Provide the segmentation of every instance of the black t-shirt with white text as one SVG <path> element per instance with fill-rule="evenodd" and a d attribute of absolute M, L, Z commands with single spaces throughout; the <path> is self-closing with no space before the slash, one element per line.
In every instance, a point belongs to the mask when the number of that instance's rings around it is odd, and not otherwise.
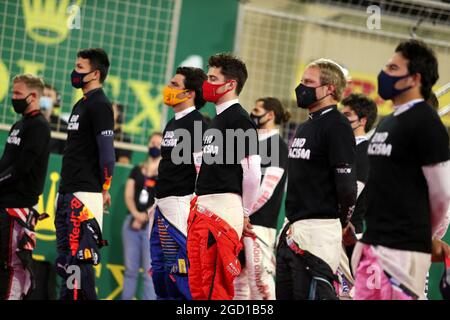
<path fill-rule="evenodd" d="M 345 164 L 354 166 L 355 158 L 355 139 L 349 121 L 337 110 L 336 106 L 331 106 L 311 114 L 309 119 L 299 126 L 289 149 L 288 182 L 286 204 L 286 216 L 291 223 L 302 219 L 335 219 L 340 218 L 335 179 L 335 169 L 338 165 Z"/>
<path fill-rule="evenodd" d="M 203 134 L 207 126 L 202 115 L 199 111 L 195 110 L 177 120 L 173 118 L 169 121 L 163 133 L 163 139 L 161 147 L 161 160 L 158 169 L 159 180 L 156 189 L 156 196 L 158 199 L 170 196 L 186 196 L 194 193 L 195 189 L 195 183 L 197 175 L 193 158 L 192 153 L 197 152 L 201 152 Z M 187 145 L 175 155 L 182 158 L 186 157 L 186 161 L 182 163 L 177 163 L 172 157 L 172 152 L 176 146 L 182 146 Z M 189 134 L 190 140 L 184 143 L 183 133 L 176 134 L 184 128 L 186 134 Z M 198 128 L 198 132 L 194 132 L 195 121 Z M 198 143 L 194 143 L 196 138 Z"/>
<path fill-rule="evenodd" d="M 37 204 L 39 195 L 42 194 L 44 186 L 47 171 L 50 148 L 50 128 L 48 123 L 40 111 L 34 111 L 24 116 L 11 127 L 4 150 L 3 155 L 0 160 L 0 174 L 7 171 L 11 173 L 11 181 L 5 180 L 4 184 L 0 184 L 0 207 L 5 208 L 29 208 Z"/>
<path fill-rule="evenodd" d="M 241 160 L 250 155 L 258 155 L 258 149 L 257 130 L 254 122 L 250 119 L 249 115 L 241 105 L 237 103 L 229 107 L 214 118 L 204 135 L 203 142 L 203 150 L 202 163 L 196 186 L 196 195 L 203 195 L 225 193 L 234 193 L 242 195 L 242 186 L 243 172 L 241 164 Z M 243 141 L 235 137 L 242 136 L 246 134 Z"/>
<path fill-rule="evenodd" d="M 370 172 L 367 187 L 367 203 L 366 222 L 367 228 L 361 240 L 365 243 L 403 250 L 431 253 L 431 228 L 428 191 L 427 183 L 421 167 L 447 161 L 449 157 L 448 147 L 449 139 L 447 132 L 437 113 L 425 102 L 420 102 L 404 112 L 397 115 L 392 114 L 383 119 L 377 128 L 369 143 L 368 152 L 370 163 Z"/>
<path fill-rule="evenodd" d="M 59 190 L 60 193 L 72 193 L 81 191 L 88 192 L 102 192 L 102 174 L 99 162 L 99 152 L 97 142 L 97 135 L 104 131 L 113 131 L 114 127 L 113 112 L 111 103 L 106 96 L 101 88 L 89 92 L 75 104 L 72 110 L 67 127 L 68 135 L 66 145 L 64 152 L 61 174 L 61 180 Z"/>
<path fill-rule="evenodd" d="M 277 228 L 279 214 L 286 182 L 288 165 L 288 147 L 282 138 L 278 133 L 266 139 L 259 141 L 259 150 L 261 158 L 261 163 L 262 175 L 261 182 L 264 178 L 265 170 L 269 167 L 278 167 L 285 170 L 281 179 L 278 183 L 270 199 L 257 211 L 251 215 L 251 224 L 272 228 Z M 271 150 L 274 145 L 277 145 L 279 150 Z M 274 161 L 274 157 L 278 157 L 278 161 Z"/>

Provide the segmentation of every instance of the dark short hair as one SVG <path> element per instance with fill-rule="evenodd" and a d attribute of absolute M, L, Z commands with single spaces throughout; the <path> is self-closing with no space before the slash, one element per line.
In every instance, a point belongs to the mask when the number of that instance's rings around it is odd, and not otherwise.
<path fill-rule="evenodd" d="M 54 91 L 56 93 L 56 97 L 55 106 L 60 106 L 61 104 L 61 95 L 59 91 L 58 91 L 56 87 L 52 86 L 51 84 L 45 83 L 44 86 L 44 88 Z"/>
<path fill-rule="evenodd" d="M 224 76 L 226 80 L 234 80 L 237 82 L 236 93 L 239 95 L 242 90 L 245 83 L 248 77 L 248 74 L 246 66 L 244 62 L 238 58 L 230 54 L 220 53 L 210 57 L 208 62 L 208 66 L 211 67 L 221 68 L 221 72 Z"/>
<path fill-rule="evenodd" d="M 191 67 L 177 67 L 176 73 L 184 76 L 185 77 L 184 81 L 184 85 L 186 89 L 195 91 L 195 96 L 194 103 L 196 108 L 199 109 L 204 106 L 206 102 L 203 97 L 202 86 L 204 81 L 207 80 L 207 76 L 203 70 L 199 68 Z"/>
<path fill-rule="evenodd" d="M 371 130 L 374 123 L 377 117 L 377 107 L 375 102 L 364 94 L 359 94 L 353 93 L 348 96 L 341 101 L 342 105 L 347 106 L 354 111 L 357 115 L 359 119 L 366 118 L 365 133 Z"/>
<path fill-rule="evenodd" d="M 431 92 L 430 95 L 426 101 L 433 109 L 438 110 L 439 108 L 439 101 L 437 97 L 434 92 Z"/>
<path fill-rule="evenodd" d="M 287 110 L 285 110 L 281 102 L 277 98 L 271 97 L 265 97 L 257 100 L 256 102 L 262 102 L 263 104 L 263 108 L 267 111 L 273 111 L 275 115 L 275 124 L 280 124 L 285 123 L 289 120 L 291 115 L 290 114 Z"/>
<path fill-rule="evenodd" d="M 105 51 L 101 48 L 90 48 L 86 49 L 83 49 L 77 52 L 77 57 L 89 60 L 92 68 L 92 71 L 96 70 L 100 70 L 100 83 L 103 83 L 107 77 L 110 64 L 108 56 Z"/>
<path fill-rule="evenodd" d="M 408 60 L 408 70 L 409 74 L 413 75 L 417 73 L 421 74 L 421 93 L 424 99 L 427 100 L 431 93 L 432 88 L 439 78 L 438 69 L 438 62 L 434 51 L 430 48 L 422 41 L 414 39 L 412 39 L 400 43 L 394 52 L 400 53 L 404 58 Z"/>

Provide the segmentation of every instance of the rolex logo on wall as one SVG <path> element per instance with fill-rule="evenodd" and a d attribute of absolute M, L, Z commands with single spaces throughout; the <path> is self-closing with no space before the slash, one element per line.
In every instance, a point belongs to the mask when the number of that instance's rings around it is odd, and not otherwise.
<path fill-rule="evenodd" d="M 69 0 L 22 0 L 22 4 L 25 23 L 25 29 L 28 35 L 34 40 L 40 43 L 49 44 L 58 44 L 64 41 L 67 37 L 71 29 L 80 29 L 81 23 L 81 14 L 80 7 L 82 0 L 71 1 Z"/>

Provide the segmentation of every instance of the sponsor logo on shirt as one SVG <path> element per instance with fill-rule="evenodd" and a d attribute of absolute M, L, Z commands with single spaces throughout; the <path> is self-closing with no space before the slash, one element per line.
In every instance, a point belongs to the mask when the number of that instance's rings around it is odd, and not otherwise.
<path fill-rule="evenodd" d="M 352 171 L 352 169 L 350 168 L 336 168 L 336 172 L 340 174 L 350 174 Z"/>
<path fill-rule="evenodd" d="M 175 138 L 175 132 L 173 131 L 167 131 L 164 136 L 161 146 L 164 147 L 175 147 L 177 144 L 177 138 Z"/>
<path fill-rule="evenodd" d="M 391 156 L 392 148 L 392 144 L 389 144 L 385 143 L 387 138 L 388 138 L 389 133 L 387 132 L 379 132 L 375 133 L 368 147 L 368 154 L 370 155 L 385 156 L 389 157 Z"/>
<path fill-rule="evenodd" d="M 304 148 L 306 142 L 306 138 L 295 138 L 293 141 L 289 151 L 289 158 L 309 160 L 311 152 L 310 149 L 308 149 Z"/>
<path fill-rule="evenodd" d="M 79 129 L 79 125 L 78 118 L 79 120 L 79 115 L 72 115 L 69 120 L 68 129 L 69 130 L 73 131 L 77 131 Z"/>
<path fill-rule="evenodd" d="M 101 132 L 101 135 L 107 137 L 113 137 L 114 135 L 114 131 L 112 130 L 105 130 Z"/>
<path fill-rule="evenodd" d="M 18 146 L 20 146 L 21 140 L 20 136 L 19 138 L 18 136 L 20 132 L 20 129 L 14 129 L 11 133 L 9 137 L 7 139 L 7 144 L 12 144 Z"/>

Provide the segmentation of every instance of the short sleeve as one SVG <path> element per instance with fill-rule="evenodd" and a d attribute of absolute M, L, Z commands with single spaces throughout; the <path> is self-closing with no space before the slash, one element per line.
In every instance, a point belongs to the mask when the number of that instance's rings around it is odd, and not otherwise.
<path fill-rule="evenodd" d="M 429 165 L 447 161 L 449 158 L 449 138 L 445 127 L 437 113 L 430 109 L 427 114 L 421 116 L 418 122 L 418 129 L 415 130 L 416 136 L 416 145 L 421 166 Z"/>
<path fill-rule="evenodd" d="M 91 121 L 94 133 L 96 136 L 100 133 L 104 131 L 110 130 L 114 130 L 114 121 L 112 107 L 108 102 L 104 101 L 91 105 L 89 109 L 90 111 Z"/>
<path fill-rule="evenodd" d="M 331 167 L 335 167 L 341 164 L 355 164 L 355 139 L 350 124 L 343 121 L 339 121 L 338 123 L 329 128 L 327 133 L 328 141 L 328 160 Z"/>

